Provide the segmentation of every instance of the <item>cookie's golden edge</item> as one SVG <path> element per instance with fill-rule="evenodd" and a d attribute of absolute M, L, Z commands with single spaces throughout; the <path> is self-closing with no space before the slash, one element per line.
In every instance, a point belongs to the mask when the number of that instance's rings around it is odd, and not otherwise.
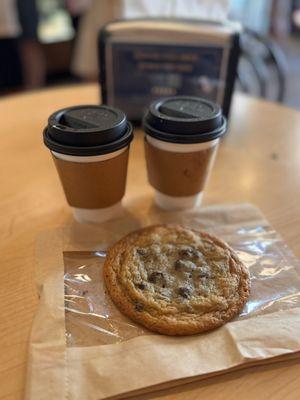
<path fill-rule="evenodd" d="M 113 301 L 120 311 L 130 318 L 152 331 L 171 336 L 190 335 L 196 334 L 211 330 L 221 326 L 239 314 L 243 308 L 249 297 L 250 291 L 250 279 L 248 269 L 239 259 L 233 249 L 221 240 L 205 232 L 198 231 L 181 225 L 155 225 L 132 232 L 117 242 L 108 250 L 103 269 L 105 283 L 108 291 Z M 204 237 L 208 237 L 219 246 L 228 249 L 231 255 L 231 259 L 240 275 L 239 296 L 239 301 L 235 302 L 233 306 L 226 310 L 208 313 L 197 320 L 193 319 L 189 321 L 178 321 L 173 318 L 169 318 L 165 316 L 158 318 L 153 316 L 146 311 L 140 312 L 135 309 L 135 306 L 121 289 L 118 283 L 117 277 L 113 268 L 114 263 L 120 263 L 122 253 L 135 243 L 141 233 L 147 232 L 152 233 L 156 231 L 165 230 L 179 230 L 177 231 L 187 230 L 191 231 Z"/>

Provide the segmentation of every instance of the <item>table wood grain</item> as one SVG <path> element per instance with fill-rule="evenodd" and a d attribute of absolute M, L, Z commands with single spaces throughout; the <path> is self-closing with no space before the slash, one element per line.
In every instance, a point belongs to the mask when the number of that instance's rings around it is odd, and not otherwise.
<path fill-rule="evenodd" d="M 35 239 L 42 230 L 53 228 L 63 224 L 70 216 L 49 152 L 42 144 L 42 130 L 49 115 L 58 108 L 76 104 L 97 103 L 100 99 L 97 85 L 75 85 L 0 98 L 0 188 L 1 192 L 0 201 L 0 257 L 0 400 L 23 400 L 26 372 L 27 347 L 31 324 L 38 302 L 34 281 L 34 259 Z M 282 106 L 242 96 L 237 94 L 234 99 L 229 132 L 222 144 L 204 198 L 204 204 L 217 204 L 231 202 L 251 202 L 258 206 L 296 254 L 300 257 L 300 112 Z M 266 367 L 253 368 L 209 379 L 205 382 L 186 385 L 158 394 L 163 399 L 250 399 L 295 400 L 300 398 L 300 362 L 293 361 Z M 137 131 L 131 150 L 126 199 L 153 194 L 146 180 L 142 133 Z M 158 398 L 157 393 L 146 398 Z"/>

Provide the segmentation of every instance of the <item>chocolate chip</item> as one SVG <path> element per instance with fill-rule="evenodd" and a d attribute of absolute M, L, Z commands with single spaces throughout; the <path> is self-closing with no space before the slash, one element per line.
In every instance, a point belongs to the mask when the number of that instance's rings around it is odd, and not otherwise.
<path fill-rule="evenodd" d="M 88 290 L 82 290 L 84 291 L 79 291 L 79 295 L 81 296 L 85 296 L 88 292 Z"/>
<path fill-rule="evenodd" d="M 143 290 L 147 287 L 146 286 L 142 281 L 141 283 L 135 284 L 136 287 L 142 290 Z"/>
<path fill-rule="evenodd" d="M 181 260 L 176 260 L 174 264 L 174 267 L 176 271 L 179 271 L 183 269 L 185 265 L 185 263 Z"/>
<path fill-rule="evenodd" d="M 185 287 L 179 287 L 178 290 L 178 294 L 184 298 L 188 298 L 190 296 L 191 292 L 189 288 Z"/>
<path fill-rule="evenodd" d="M 211 277 L 211 272 L 209 270 L 205 269 L 200 269 L 199 273 L 199 277 L 202 278 L 207 278 Z"/>
<path fill-rule="evenodd" d="M 190 248 L 186 248 L 188 249 L 180 249 L 178 253 L 180 257 L 190 259 L 199 258 L 199 253 L 196 249 Z"/>
<path fill-rule="evenodd" d="M 168 255 L 172 255 L 174 252 L 174 250 L 171 246 L 170 248 L 166 248 L 165 250 L 165 254 Z"/>
<path fill-rule="evenodd" d="M 148 253 L 147 249 L 143 248 L 139 248 L 138 247 L 137 252 L 140 256 L 146 256 Z"/>
<path fill-rule="evenodd" d="M 136 311 L 141 312 L 145 309 L 144 308 L 143 304 L 139 303 L 136 303 L 135 308 Z"/>
<path fill-rule="evenodd" d="M 180 249 L 178 253 L 180 257 L 183 257 L 190 256 L 191 252 L 191 249 Z"/>
<path fill-rule="evenodd" d="M 164 277 L 163 273 L 158 271 L 155 271 L 151 273 L 148 277 L 148 281 L 152 283 L 156 283 L 164 281 Z"/>

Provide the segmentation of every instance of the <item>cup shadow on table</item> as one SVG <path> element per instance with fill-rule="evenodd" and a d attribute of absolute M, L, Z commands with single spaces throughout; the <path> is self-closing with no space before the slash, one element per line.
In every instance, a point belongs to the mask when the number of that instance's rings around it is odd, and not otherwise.
<path fill-rule="evenodd" d="M 129 233 L 149 225 L 168 223 L 179 223 L 186 215 L 186 213 L 171 212 L 162 210 L 155 205 L 151 196 L 144 196 L 132 199 L 126 203 L 125 201 L 123 212 L 120 217 L 98 224 L 84 224 L 76 222 L 70 214 L 63 226 L 64 236 L 68 242 L 75 244 L 89 244 L 91 249 L 94 249 L 97 243 L 112 243 Z"/>
<path fill-rule="evenodd" d="M 169 211 L 163 210 L 156 206 L 152 196 L 146 195 L 127 200 L 125 198 L 123 213 L 120 217 L 98 224 L 81 224 L 75 221 L 71 215 L 65 220 L 64 227 L 64 235 L 70 243 L 81 245 L 85 244 L 90 246 L 89 250 L 97 248 L 97 243 L 102 243 L 111 244 L 120 239 L 131 232 L 147 226 L 161 224 L 180 224 L 190 226 L 194 228 L 209 228 L 224 222 L 224 212 L 219 210 L 213 209 L 209 212 L 202 209 L 194 209 L 186 211 Z"/>
<path fill-rule="evenodd" d="M 90 250 L 98 249 L 98 245 L 109 244 L 118 240 L 130 232 L 139 229 L 141 226 L 141 221 L 132 213 L 124 209 L 123 215 L 117 219 L 104 222 L 100 224 L 84 224 L 76 222 L 71 216 L 67 219 L 63 227 L 65 242 L 69 243 L 76 247 L 77 246 L 89 247 Z"/>

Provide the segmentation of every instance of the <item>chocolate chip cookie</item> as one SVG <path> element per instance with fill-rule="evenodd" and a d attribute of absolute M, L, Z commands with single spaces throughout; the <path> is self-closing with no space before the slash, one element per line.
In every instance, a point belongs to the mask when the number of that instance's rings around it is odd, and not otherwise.
<path fill-rule="evenodd" d="M 104 266 L 104 277 L 107 288 L 116 306 L 125 314 L 132 319 L 153 331 L 169 335 L 190 335 L 210 330 L 220 326 L 237 315 L 242 309 L 249 296 L 250 282 L 248 271 L 231 248 L 221 240 L 207 233 L 197 231 L 178 225 L 161 225 L 146 228 L 132 233 L 123 238 L 109 249 Z"/>

